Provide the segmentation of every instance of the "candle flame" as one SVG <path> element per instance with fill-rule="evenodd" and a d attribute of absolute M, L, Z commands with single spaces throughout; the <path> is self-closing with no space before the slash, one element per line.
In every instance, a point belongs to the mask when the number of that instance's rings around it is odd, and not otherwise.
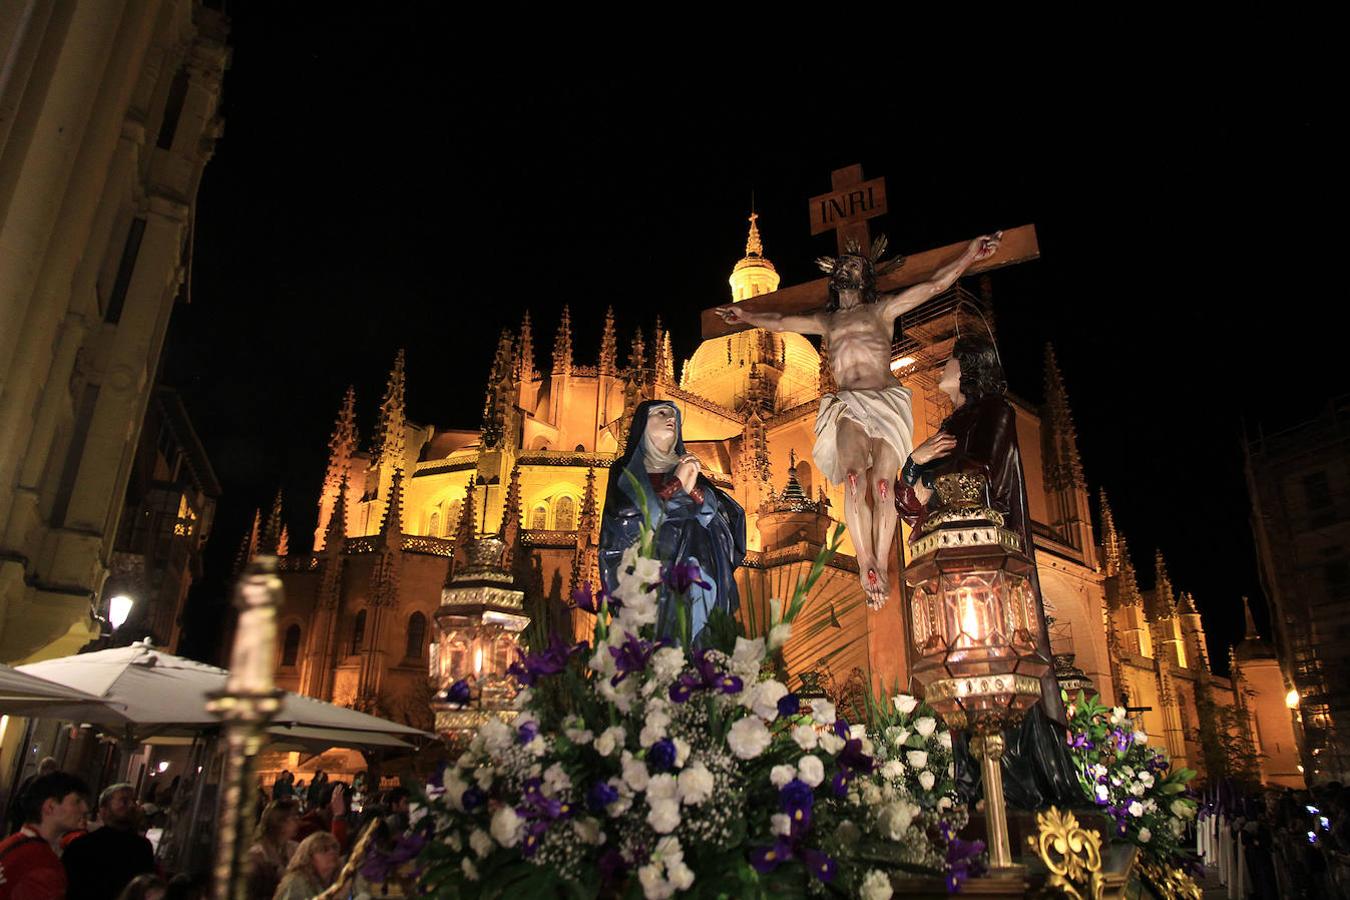
<path fill-rule="evenodd" d="M 984 636 L 976 601 L 972 590 L 968 588 L 961 588 L 958 602 L 961 618 L 961 626 L 964 633 L 975 640 L 982 640 Z"/>
<path fill-rule="evenodd" d="M 483 651 L 481 646 L 475 648 L 474 653 L 474 668 L 475 678 L 481 675 L 483 664 Z"/>

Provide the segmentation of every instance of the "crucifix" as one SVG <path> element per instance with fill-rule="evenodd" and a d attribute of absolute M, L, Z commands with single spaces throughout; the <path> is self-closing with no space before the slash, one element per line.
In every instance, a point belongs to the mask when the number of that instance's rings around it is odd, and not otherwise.
<path fill-rule="evenodd" d="M 814 463 L 833 484 L 845 484 L 845 519 L 857 555 L 860 581 L 871 608 L 880 609 L 889 595 L 888 564 L 898 516 L 890 493 L 900 466 L 912 451 L 913 428 L 909 390 L 896 380 L 889 365 L 896 318 L 946 291 L 962 276 L 1038 257 L 1034 227 L 1027 226 L 924 252 L 908 258 L 883 261 L 885 237 L 871 243 L 867 220 L 886 212 L 884 179 L 863 180 L 861 166 L 855 165 L 832 172 L 832 192 L 810 199 L 812 234 L 835 230 L 840 255 L 817 260 L 829 277 L 702 312 L 703 338 L 708 340 L 746 327 L 819 335 L 829 344 L 829 360 L 837 390 L 823 395 L 815 427 Z"/>

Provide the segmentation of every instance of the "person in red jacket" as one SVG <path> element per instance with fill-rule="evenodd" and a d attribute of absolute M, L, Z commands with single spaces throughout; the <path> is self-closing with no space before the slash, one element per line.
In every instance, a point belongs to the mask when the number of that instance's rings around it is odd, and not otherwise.
<path fill-rule="evenodd" d="M 80 827 L 88 811 L 88 787 L 82 780 L 70 774 L 58 771 L 36 778 L 20 800 L 24 814 L 24 824 L 20 830 L 0 843 L 0 900 L 63 900 L 67 887 L 67 878 L 57 850 L 62 835 Z"/>

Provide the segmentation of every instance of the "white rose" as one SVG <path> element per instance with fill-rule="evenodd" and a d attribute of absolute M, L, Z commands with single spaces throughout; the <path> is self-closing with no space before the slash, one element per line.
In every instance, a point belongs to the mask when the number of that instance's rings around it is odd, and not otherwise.
<path fill-rule="evenodd" d="M 638 873 L 639 881 L 642 886 L 646 900 L 665 900 L 673 895 L 675 889 L 662 878 L 662 867 L 649 864 L 639 868 Z"/>
<path fill-rule="evenodd" d="M 469 839 L 469 844 L 474 853 L 480 858 L 484 858 L 490 854 L 494 848 L 495 844 L 490 835 L 481 829 L 475 828 L 471 833 Z"/>
<path fill-rule="evenodd" d="M 1142 797 L 1146 790 L 1145 786 L 1140 782 L 1134 782 L 1130 788 L 1130 792 L 1136 797 Z"/>
<path fill-rule="evenodd" d="M 1138 817 L 1142 816 L 1144 812 L 1144 806 L 1138 801 L 1136 800 L 1129 803 L 1128 810 L 1131 816 Z"/>
<path fill-rule="evenodd" d="M 918 774 L 918 779 L 922 788 L 927 791 L 932 790 L 936 780 L 934 774 L 930 771 L 926 770 Z"/>
<path fill-rule="evenodd" d="M 657 834 L 668 834 L 677 828 L 681 820 L 679 803 L 672 799 L 659 799 L 655 800 L 649 800 L 650 810 L 646 818 L 647 822 Z"/>
<path fill-rule="evenodd" d="M 626 734 L 624 728 L 620 726 L 612 726 L 601 733 L 600 737 L 595 740 L 594 746 L 597 752 L 604 756 L 609 756 L 622 747 L 626 739 Z"/>
<path fill-rule="evenodd" d="M 812 788 L 816 787 L 822 783 L 825 774 L 822 761 L 814 755 L 805 755 L 798 761 L 797 768 L 800 779 Z"/>
<path fill-rule="evenodd" d="M 907 762 L 911 768 L 917 771 L 924 769 L 927 765 L 928 755 L 927 751 L 919 750 L 909 750 L 906 755 Z"/>
<path fill-rule="evenodd" d="M 667 865 L 667 877 L 670 884 L 678 891 L 686 891 L 691 887 L 695 879 L 694 873 L 681 859 Z"/>
<path fill-rule="evenodd" d="M 778 718 L 778 701 L 789 693 L 786 686 L 775 680 L 767 680 L 755 686 L 754 690 L 746 692 L 749 698 L 748 704 L 753 712 L 765 720 L 770 722 Z"/>
<path fill-rule="evenodd" d="M 898 712 L 904 715 L 910 715 L 919 704 L 918 699 L 908 694 L 901 694 L 892 699 Z"/>
<path fill-rule="evenodd" d="M 790 639 L 792 628 L 790 623 L 783 622 L 773 626 L 768 637 L 767 648 L 771 652 L 781 647 Z"/>
<path fill-rule="evenodd" d="M 818 736 L 818 744 L 819 748 L 832 755 L 836 755 L 845 746 L 845 741 L 832 731 Z"/>
<path fill-rule="evenodd" d="M 476 867 L 469 857 L 465 856 L 461 861 L 461 868 L 466 878 L 471 881 L 478 881 L 479 875 Z"/>
<path fill-rule="evenodd" d="M 550 794 L 562 791 L 571 787 L 570 778 L 563 769 L 561 763 L 555 763 L 543 772 L 544 784 Z"/>
<path fill-rule="evenodd" d="M 781 788 L 796 778 L 797 774 L 795 767 L 791 765 L 775 765 L 770 772 L 770 779 L 775 788 Z"/>
<path fill-rule="evenodd" d="M 953 801 L 950 797 L 945 796 L 938 798 L 937 805 L 937 810 L 940 812 L 947 810 L 953 806 Z"/>
<path fill-rule="evenodd" d="M 1126 717 L 1126 710 L 1122 707 L 1114 707 L 1111 712 L 1110 721 L 1111 725 L 1119 725 Z"/>
<path fill-rule="evenodd" d="M 683 651 L 677 647 L 665 647 L 652 654 L 651 667 L 654 677 L 660 681 L 672 681 L 680 674 L 684 667 L 685 659 Z"/>
<path fill-rule="evenodd" d="M 936 729 L 937 723 L 936 718 L 926 716 L 917 719 L 914 723 L 914 729 L 922 738 L 926 739 L 930 737 Z"/>
<path fill-rule="evenodd" d="M 893 759 L 887 761 L 881 768 L 881 774 L 888 779 L 896 779 L 902 777 L 906 771 L 903 762 L 897 759 Z"/>
<path fill-rule="evenodd" d="M 1146 732 L 1142 731 L 1135 731 L 1133 737 L 1134 743 L 1141 745 L 1146 745 L 1148 740 L 1148 736 Z"/>
<path fill-rule="evenodd" d="M 859 888 L 861 900 L 890 900 L 893 892 L 889 877 L 880 870 L 873 869 L 867 873 Z"/>
<path fill-rule="evenodd" d="M 678 777 L 678 791 L 681 802 L 690 805 L 697 805 L 707 800 L 713 790 L 714 784 L 713 776 L 700 762 L 683 769 Z"/>
<path fill-rule="evenodd" d="M 524 823 L 511 806 L 501 806 L 493 816 L 490 825 L 491 836 L 499 843 L 505 847 L 515 847 L 523 835 Z"/>
<path fill-rule="evenodd" d="M 900 728 L 893 731 L 888 731 L 888 736 L 896 747 L 903 747 L 911 733 L 909 729 Z"/>
<path fill-rule="evenodd" d="M 948 731 L 943 731 L 938 734 L 938 742 L 940 747 L 945 750 L 950 751 L 952 748 L 952 734 Z"/>
<path fill-rule="evenodd" d="M 793 739 L 802 750 L 810 750 L 815 749 L 818 743 L 818 734 L 813 726 L 805 724 L 795 726 L 792 730 L 791 735 Z"/>
<path fill-rule="evenodd" d="M 837 717 L 835 708 L 833 704 L 824 700 L 811 700 L 811 710 L 813 718 L 816 722 L 825 725 L 833 725 Z"/>
<path fill-rule="evenodd" d="M 752 759 L 758 757 L 770 744 L 771 736 L 763 721 L 753 716 L 747 716 L 736 721 L 728 732 L 727 741 L 733 753 L 740 759 Z"/>
<path fill-rule="evenodd" d="M 771 816 L 771 832 L 776 835 L 786 836 L 790 834 L 791 828 L 791 820 L 786 814 L 776 813 Z"/>
<path fill-rule="evenodd" d="M 1155 779 L 1152 773 L 1145 771 L 1139 774 L 1139 779 L 1141 783 L 1150 788 L 1154 786 Z"/>
<path fill-rule="evenodd" d="M 1151 838 L 1151 831 L 1146 827 L 1141 827 L 1138 835 L 1141 842 L 1148 842 Z"/>

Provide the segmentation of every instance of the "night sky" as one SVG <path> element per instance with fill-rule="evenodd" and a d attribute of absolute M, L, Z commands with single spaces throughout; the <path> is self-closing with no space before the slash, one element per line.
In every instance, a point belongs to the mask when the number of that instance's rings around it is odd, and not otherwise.
<path fill-rule="evenodd" d="M 637 324 L 650 331 L 659 313 L 681 360 L 697 347 L 699 310 L 728 300 L 727 274 L 742 254 L 752 193 L 766 250 L 787 285 L 817 277 L 812 258 L 833 251 L 833 236 L 809 236 L 806 198 L 829 190 L 829 170 L 855 162 L 887 180 L 890 214 L 871 222 L 903 254 L 1030 222 L 1038 227 L 1042 259 L 993 274 L 995 317 L 1012 392 L 1039 404 L 1045 342 L 1053 342 L 1067 386 L 1093 502 L 1104 485 L 1146 588 L 1152 587 L 1154 547 L 1164 550 L 1175 587 L 1196 594 L 1217 667 L 1226 667 L 1225 645 L 1242 637 L 1240 595 L 1260 596 L 1242 468 L 1241 429 L 1280 428 L 1309 417 L 1350 384 L 1317 311 L 1324 291 L 1318 255 L 1335 251 L 1323 202 L 1332 152 L 1330 116 L 1277 79 L 1207 70 L 1200 59 L 1144 88 L 1103 58 L 1085 69 L 1022 76 L 1015 85 L 962 92 L 949 68 L 879 66 L 839 83 L 784 53 L 783 65 L 728 58 L 729 46 L 677 58 L 597 56 L 578 44 L 537 56 L 520 48 L 480 55 L 473 44 L 494 36 L 460 31 L 450 7 L 232 4 L 234 61 L 225 81 L 225 132 L 203 179 L 196 222 L 191 303 L 174 311 L 162 377 L 183 395 L 224 487 L 203 580 L 191 595 L 187 651 L 211 654 L 232 559 L 254 510 L 283 488 L 293 547 L 308 545 L 331 425 L 346 385 L 355 384 L 363 439 L 371 437 L 384 380 L 398 347 L 407 348 L 409 417 L 445 427 L 477 427 L 496 334 L 533 310 L 538 365 L 547 366 L 560 306 L 571 304 L 577 360 L 594 360 L 605 306 L 615 306 L 623 353 Z"/>

